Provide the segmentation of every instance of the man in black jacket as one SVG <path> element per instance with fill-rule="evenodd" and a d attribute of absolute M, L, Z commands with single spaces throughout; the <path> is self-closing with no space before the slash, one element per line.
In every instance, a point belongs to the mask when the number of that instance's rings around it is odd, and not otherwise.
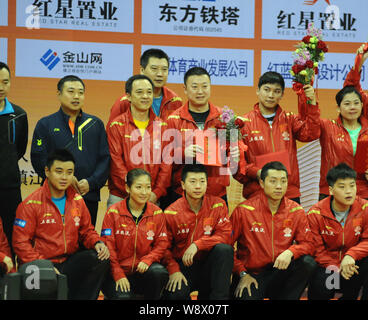
<path fill-rule="evenodd" d="M 98 202 L 100 199 L 100 189 L 105 185 L 109 173 L 110 157 L 106 133 L 103 122 L 95 116 L 82 112 L 84 104 L 85 86 L 82 80 L 76 76 L 70 75 L 62 78 L 58 83 L 57 88 L 58 96 L 61 106 L 58 112 L 54 113 L 39 120 L 36 125 L 33 135 L 31 151 L 31 160 L 33 167 L 39 176 L 45 178 L 44 170 L 46 165 L 47 155 L 55 149 L 66 149 L 73 154 L 76 161 L 75 171 L 75 175 L 73 183 L 74 188 L 82 195 L 91 215 L 91 221 L 94 226 L 96 223 L 98 208 Z"/>
<path fill-rule="evenodd" d="M 1 206 L 0 215 L 3 221 L 4 230 L 10 245 L 12 242 L 12 232 L 16 209 L 21 200 L 21 182 L 18 162 L 24 155 L 26 150 L 28 139 L 28 121 L 26 112 L 20 107 L 10 102 L 7 98 L 10 89 L 11 81 L 11 76 L 9 67 L 4 63 L 0 61 L 0 200 Z"/>

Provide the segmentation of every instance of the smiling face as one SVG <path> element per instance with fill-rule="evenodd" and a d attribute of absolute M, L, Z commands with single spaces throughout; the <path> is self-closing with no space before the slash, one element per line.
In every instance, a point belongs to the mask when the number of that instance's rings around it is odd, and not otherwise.
<path fill-rule="evenodd" d="M 127 93 L 127 97 L 128 99 L 131 103 L 132 108 L 133 108 L 140 112 L 149 110 L 152 104 L 153 100 L 153 89 L 151 83 L 146 79 L 137 79 L 132 83 L 132 87 L 131 94 Z"/>
<path fill-rule="evenodd" d="M 343 120 L 346 120 L 350 122 L 354 121 L 353 122 L 358 120 L 361 114 L 363 105 L 359 97 L 355 92 L 345 94 L 342 100 L 338 109 Z"/>
<path fill-rule="evenodd" d="M 206 108 L 208 105 L 208 100 L 210 99 L 211 91 L 211 87 L 210 78 L 205 74 L 201 75 L 195 75 L 189 76 L 184 87 L 184 91 L 186 95 L 189 102 L 189 108 L 193 107 L 196 109 Z"/>
<path fill-rule="evenodd" d="M 131 186 L 126 185 L 126 190 L 129 194 L 130 198 L 130 201 L 133 201 L 135 205 L 139 207 L 144 205 L 149 201 L 151 193 L 151 180 L 149 176 L 147 175 L 141 175 L 137 177 L 136 177 L 133 182 Z"/>
<path fill-rule="evenodd" d="M 65 113 L 69 114 L 79 112 L 84 105 L 85 94 L 85 90 L 82 83 L 78 81 L 66 81 L 63 86 L 62 90 L 58 92 L 58 96 L 61 106 Z"/>
<path fill-rule="evenodd" d="M 267 83 L 261 86 L 261 87 L 257 89 L 257 94 L 259 102 L 259 104 L 262 114 L 274 113 L 276 108 L 280 101 L 283 96 L 283 91 L 281 85 L 276 83 L 275 84 Z"/>
<path fill-rule="evenodd" d="M 63 161 L 55 160 L 52 164 L 50 168 L 46 167 L 45 170 L 45 174 L 48 180 L 49 186 L 52 194 L 59 195 L 65 192 L 65 191 L 71 184 L 73 180 L 74 174 L 74 163 L 71 161 Z"/>

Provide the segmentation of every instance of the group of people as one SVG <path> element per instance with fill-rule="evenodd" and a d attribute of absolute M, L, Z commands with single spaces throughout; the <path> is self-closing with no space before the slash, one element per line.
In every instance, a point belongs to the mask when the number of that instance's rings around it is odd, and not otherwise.
<path fill-rule="evenodd" d="M 266 72 L 259 79 L 257 91 L 258 101 L 252 111 L 241 117 L 243 125 L 239 128 L 244 149 L 232 145 L 228 150 L 228 162 L 214 165 L 200 161 L 209 149 L 197 141 L 196 133 L 214 131 L 223 122 L 221 108 L 210 102 L 211 90 L 210 74 L 202 67 L 193 67 L 184 74 L 185 102 L 166 86 L 170 59 L 161 49 L 148 49 L 141 55 L 139 75 L 134 75 L 125 81 L 125 93 L 114 102 L 106 128 L 99 118 L 84 112 L 85 83 L 74 75 L 63 77 L 56 86 L 60 110 L 39 120 L 32 135 L 31 160 L 34 169 L 43 180 L 43 186 L 21 201 L 18 160 L 24 156 L 28 139 L 27 113 L 6 98 L 10 88 L 11 76 L 8 65 L 0 62 L 0 176 L 1 199 L 0 246 L 1 277 L 10 272 L 15 272 L 15 257 L 18 265 L 47 258 L 53 263 L 55 272 L 67 275 L 69 299 L 96 299 L 101 290 L 106 299 L 134 299 L 140 294 L 146 299 L 189 300 L 191 291 L 198 291 L 198 299 L 299 299 L 307 287 L 308 299 L 331 299 L 338 290 L 344 299 L 367 299 L 368 263 L 368 171 L 355 171 L 355 154 L 361 142 L 368 140 L 368 94 L 364 93 L 360 85 L 361 68 L 368 56 L 361 45 L 357 53 L 360 58 L 345 80 L 344 88 L 335 95 L 339 114 L 336 120 L 321 119 L 315 92 L 311 85 L 304 86 L 305 99 L 298 97 L 298 116 L 279 107 L 285 88 L 284 78 L 276 72 Z M 320 139 L 322 152 L 321 161 L 320 200 L 306 213 L 300 204 L 299 176 L 296 141 L 307 142 Z M 229 214 L 226 191 L 231 175 L 243 185 L 244 200 Z M 108 180 L 109 196 L 100 235 L 95 229 L 101 189 Z M 236 170 L 229 170 L 229 162 L 236 163 Z"/>

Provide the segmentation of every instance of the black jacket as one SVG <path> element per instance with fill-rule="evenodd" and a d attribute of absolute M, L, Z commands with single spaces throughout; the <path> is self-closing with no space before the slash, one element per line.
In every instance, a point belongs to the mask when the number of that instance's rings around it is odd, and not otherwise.
<path fill-rule="evenodd" d="M 11 188 L 19 188 L 21 183 L 18 161 L 24 156 L 28 141 L 28 121 L 26 112 L 20 107 L 12 103 L 11 104 L 14 110 L 12 113 L 0 115 L 0 189 Z"/>
<path fill-rule="evenodd" d="M 87 179 L 90 190 L 84 197 L 88 201 L 100 201 L 100 190 L 105 184 L 108 178 L 110 162 L 110 156 L 104 124 L 100 119 L 92 115 L 82 112 L 77 118 L 75 124 L 75 133 L 73 137 L 69 127 L 69 116 L 64 113 L 61 108 L 58 112 L 45 117 L 39 120 L 36 125 L 33 135 L 31 151 L 31 161 L 34 169 L 40 177 L 45 178 L 45 168 L 48 154 L 56 149 L 66 149 L 73 154 L 76 162 L 74 175 L 79 179 Z"/>

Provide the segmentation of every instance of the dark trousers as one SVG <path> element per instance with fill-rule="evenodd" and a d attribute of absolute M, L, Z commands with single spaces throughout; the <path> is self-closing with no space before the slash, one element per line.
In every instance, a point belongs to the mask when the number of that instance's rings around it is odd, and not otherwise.
<path fill-rule="evenodd" d="M 244 300 L 262 300 L 265 298 L 269 298 L 272 300 L 299 300 L 306 286 L 311 275 L 314 271 L 317 265 L 313 258 L 307 254 L 295 260 L 292 260 L 289 266 L 286 270 L 281 270 L 274 268 L 272 264 L 269 265 L 258 274 L 249 274 L 254 278 L 255 278 L 258 284 L 258 288 L 257 290 L 253 284 L 251 287 L 251 295 L 250 297 L 246 288 L 243 290 L 242 297 L 235 299 Z M 232 298 L 234 296 L 235 291 L 240 279 L 238 275 L 234 275 L 231 290 Z"/>
<path fill-rule="evenodd" d="M 67 275 L 68 291 L 68 300 L 97 300 L 103 281 L 110 266 L 110 260 L 99 260 L 97 256 L 97 252 L 94 249 L 79 251 L 68 258 L 65 262 L 53 265 L 63 274 Z"/>
<path fill-rule="evenodd" d="M 119 287 L 116 291 L 116 283 L 109 272 L 103 286 L 103 292 L 107 300 L 134 300 L 139 294 L 143 295 L 145 300 L 159 300 L 161 297 L 164 288 L 168 281 L 169 277 L 168 271 L 161 264 L 157 263 L 153 263 L 146 272 L 142 274 L 137 272 L 127 276 L 128 282 L 129 280 L 131 290 L 128 292 L 123 292 Z"/>
<path fill-rule="evenodd" d="M 21 196 L 21 192 L 20 188 L 12 188 L 10 189 L 0 189 L 0 201 L 1 205 L 0 214 L 3 224 L 4 232 L 6 235 L 10 246 L 12 249 L 12 236 L 13 226 L 16 214 L 16 210 L 18 206 L 22 201 Z"/>
<path fill-rule="evenodd" d="M 224 244 L 218 244 L 210 250 L 207 257 L 198 261 L 194 261 L 193 265 L 189 267 L 183 265 L 182 261 L 179 263 L 181 271 L 189 283 L 187 287 L 183 282 L 180 291 L 176 288 L 175 292 L 164 291 L 164 300 L 190 300 L 190 292 L 198 290 L 198 300 L 227 300 L 229 297 L 230 281 L 233 265 L 233 249 L 230 245 Z"/>
<path fill-rule="evenodd" d="M 98 210 L 98 201 L 91 201 L 84 199 L 86 205 L 90 213 L 91 218 L 91 222 L 94 227 L 96 225 Z"/>
<path fill-rule="evenodd" d="M 368 282 L 368 257 L 356 262 L 359 267 L 359 275 L 355 274 L 348 280 L 344 279 L 339 273 L 329 272 L 324 267 L 318 266 L 318 267 L 310 280 L 308 291 L 308 299 L 313 300 L 328 300 L 333 298 L 336 292 L 340 292 L 344 295 L 339 299 L 344 300 L 355 300 L 358 298 L 360 290 L 363 285 L 363 293 L 361 299 L 366 301 L 368 298 L 367 286 Z"/>

